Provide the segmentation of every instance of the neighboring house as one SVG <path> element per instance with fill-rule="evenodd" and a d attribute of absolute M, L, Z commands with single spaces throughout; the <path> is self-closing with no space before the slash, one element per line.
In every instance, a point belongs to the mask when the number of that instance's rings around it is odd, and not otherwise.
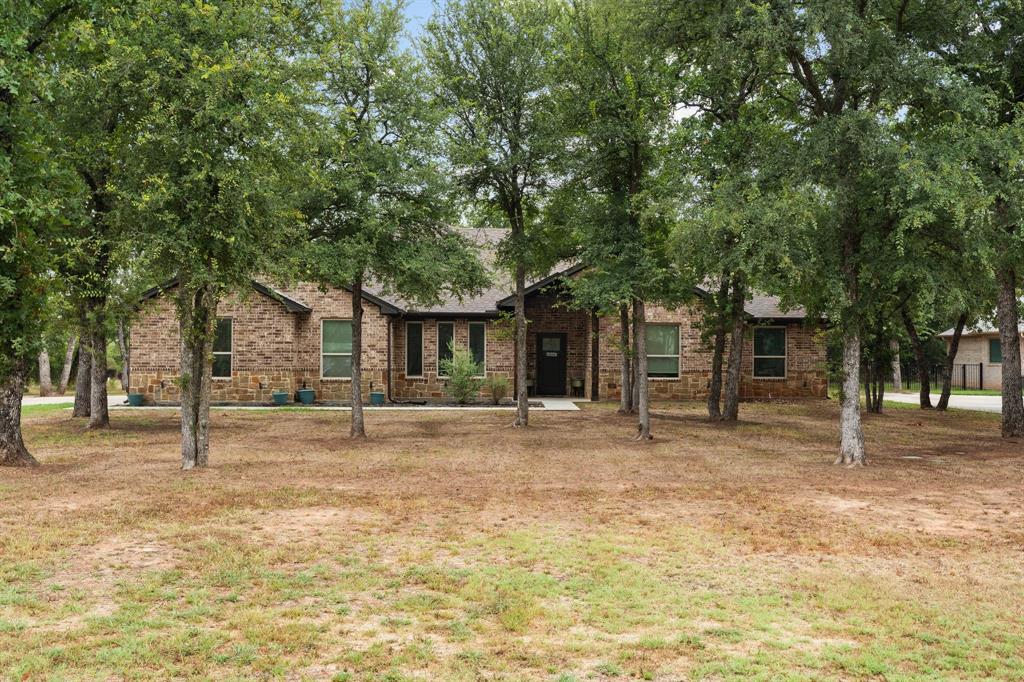
<path fill-rule="evenodd" d="M 1002 374 L 1002 348 L 997 327 L 987 322 L 983 322 L 971 328 L 963 331 L 954 360 L 954 375 L 957 370 L 956 366 L 966 366 L 969 377 L 981 375 L 980 388 L 999 390 L 1001 386 Z M 946 342 L 947 351 L 955 330 L 951 328 L 938 335 Z M 1022 353 L 1024 353 L 1024 322 L 1017 331 Z"/>
<path fill-rule="evenodd" d="M 350 398 L 351 340 L 351 295 L 347 289 L 326 289 L 306 282 L 280 291 L 254 280 L 252 293 L 227 298 L 219 304 L 217 332 L 213 350 L 213 401 L 270 402 L 272 390 L 315 389 L 318 400 L 344 401 Z M 364 294 L 363 391 L 383 390 L 390 399 L 437 399 L 445 397 L 445 378 L 439 375 L 439 362 L 448 352 L 448 341 L 471 351 L 486 374 L 514 377 L 514 345 L 509 315 L 514 307 L 511 287 L 497 286 L 475 297 L 420 309 L 375 290 Z M 618 399 L 620 388 L 619 318 L 568 309 L 564 280 L 579 273 L 581 266 L 562 267 L 527 288 L 528 349 L 527 372 L 531 395 L 576 396 L 594 399 Z M 741 393 L 743 398 L 820 397 L 826 396 L 826 349 L 815 327 L 806 325 L 804 310 L 780 310 L 778 298 L 757 294 L 746 306 L 750 328 L 743 350 Z M 651 394 L 653 399 L 689 399 L 707 396 L 712 354 L 699 329 L 703 291 L 695 303 L 672 310 L 648 305 L 648 350 Z M 179 335 L 171 286 L 148 291 L 131 337 L 131 391 L 143 394 L 147 404 L 178 401 Z M 473 230 L 483 248 L 481 255 L 488 262 L 503 230 Z"/>

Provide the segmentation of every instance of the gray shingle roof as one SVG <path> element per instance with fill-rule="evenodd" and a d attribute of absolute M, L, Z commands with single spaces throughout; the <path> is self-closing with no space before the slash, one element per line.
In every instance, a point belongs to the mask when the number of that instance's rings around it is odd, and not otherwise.
<path fill-rule="evenodd" d="M 436 306 L 418 307 L 396 296 L 387 294 L 379 287 L 367 284 L 365 290 L 411 315 L 452 316 L 492 316 L 512 305 L 513 285 L 509 276 L 495 266 L 497 247 L 508 234 L 508 230 L 491 228 L 462 228 L 461 232 L 476 245 L 479 257 L 492 276 L 492 284 L 478 295 L 460 300 L 454 297 L 448 297 Z M 759 292 L 754 292 L 753 296 L 745 305 L 746 312 L 752 317 L 758 319 L 797 320 L 807 318 L 806 309 L 799 307 L 785 309 L 780 306 L 780 298 Z M 568 276 L 581 269 L 580 265 L 570 262 L 562 262 L 555 266 L 548 275 L 527 283 L 528 292 L 540 288 L 564 275 Z"/>
<path fill-rule="evenodd" d="M 800 306 L 785 309 L 780 304 L 780 298 L 755 291 L 749 301 L 745 303 L 744 309 L 750 316 L 760 319 L 805 319 L 807 315 L 806 309 Z"/>
<path fill-rule="evenodd" d="M 970 336 L 996 334 L 999 331 L 997 326 L 988 321 L 983 321 L 963 330 L 962 336 Z M 956 328 L 950 328 L 937 335 L 940 337 L 952 337 Z M 1018 332 L 1024 334 L 1024 322 L 1019 324 Z"/>

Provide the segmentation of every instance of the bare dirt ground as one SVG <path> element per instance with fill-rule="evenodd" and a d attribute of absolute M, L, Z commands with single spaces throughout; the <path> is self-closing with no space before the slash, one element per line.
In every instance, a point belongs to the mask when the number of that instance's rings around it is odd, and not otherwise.
<path fill-rule="evenodd" d="M 211 467 L 186 474 L 177 469 L 178 422 L 174 411 L 114 412 L 109 433 L 90 433 L 62 412 L 28 418 L 25 439 L 43 466 L 33 471 L 0 471 L 0 669 L 11 678 L 98 678 L 479 679 L 1024 679 L 1024 444 L 999 439 L 997 415 L 896 409 L 867 419 L 870 466 L 858 470 L 832 466 L 836 435 L 834 404 L 823 402 L 744 405 L 739 426 L 707 423 L 697 404 L 657 406 L 652 444 L 634 443 L 632 422 L 608 405 L 587 405 L 581 413 L 534 413 L 528 430 L 512 430 L 506 413 L 368 413 L 369 441 L 348 441 L 348 414 L 335 412 L 240 412 L 214 409 Z"/>

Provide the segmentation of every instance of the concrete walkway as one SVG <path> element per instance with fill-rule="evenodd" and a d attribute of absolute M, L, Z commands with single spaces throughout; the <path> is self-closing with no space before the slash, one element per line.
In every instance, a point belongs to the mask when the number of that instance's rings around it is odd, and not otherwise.
<path fill-rule="evenodd" d="M 514 405 L 493 406 L 485 405 L 467 406 L 461 407 L 449 405 L 393 405 L 375 406 L 365 405 L 364 410 L 369 413 L 377 411 L 455 411 L 462 412 L 485 411 L 512 411 L 516 409 Z M 332 411 L 352 411 L 349 406 L 302 405 L 298 403 L 290 403 L 280 407 L 268 405 L 213 405 L 210 410 L 285 410 L 294 409 Z M 536 398 L 530 403 L 541 402 L 544 407 L 531 407 L 530 410 L 545 411 L 579 411 L 580 409 L 573 400 L 566 398 Z M 127 406 L 122 399 L 115 404 L 111 402 L 111 407 L 122 409 L 180 409 L 176 406 L 149 406 L 142 408 L 134 408 Z"/>
<path fill-rule="evenodd" d="M 954 394 L 949 397 L 949 408 L 988 412 L 1001 413 L 1002 405 L 1001 396 L 993 395 L 958 395 Z M 919 405 L 919 394 L 904 393 L 886 393 L 884 400 Z M 939 394 L 932 392 L 932 404 L 936 404 Z"/>
<path fill-rule="evenodd" d="M 25 395 L 22 399 L 22 406 L 39 405 L 66 404 L 73 407 L 75 396 L 72 394 L 63 396 L 52 396 L 44 397 Z M 108 398 L 108 405 L 112 407 L 126 404 L 126 396 L 122 395 L 110 395 Z"/>
<path fill-rule="evenodd" d="M 572 399 L 566 398 L 541 398 L 545 411 L 578 411 L 580 409 Z"/>

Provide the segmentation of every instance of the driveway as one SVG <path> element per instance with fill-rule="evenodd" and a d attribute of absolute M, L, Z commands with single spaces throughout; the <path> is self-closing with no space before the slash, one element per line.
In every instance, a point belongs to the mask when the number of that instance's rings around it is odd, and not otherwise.
<path fill-rule="evenodd" d="M 989 412 L 1001 413 L 1002 405 L 1001 395 L 950 395 L 949 404 L 950 408 Z M 886 393 L 884 399 L 902 403 L 919 404 L 919 395 L 915 393 Z M 937 392 L 932 392 L 932 405 L 937 402 L 939 396 Z"/>

